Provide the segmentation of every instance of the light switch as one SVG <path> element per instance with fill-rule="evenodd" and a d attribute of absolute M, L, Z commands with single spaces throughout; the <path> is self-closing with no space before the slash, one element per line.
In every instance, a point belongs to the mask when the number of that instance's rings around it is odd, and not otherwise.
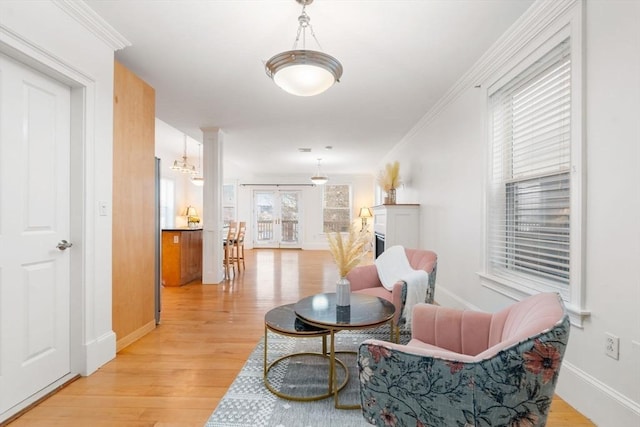
<path fill-rule="evenodd" d="M 108 215 L 108 211 L 107 202 L 103 201 L 99 201 L 98 203 L 99 207 L 99 215 L 102 216 L 106 216 Z"/>
<path fill-rule="evenodd" d="M 175 235 L 174 237 L 173 235 L 173 242 L 174 244 L 178 244 L 179 242 L 179 236 Z"/>

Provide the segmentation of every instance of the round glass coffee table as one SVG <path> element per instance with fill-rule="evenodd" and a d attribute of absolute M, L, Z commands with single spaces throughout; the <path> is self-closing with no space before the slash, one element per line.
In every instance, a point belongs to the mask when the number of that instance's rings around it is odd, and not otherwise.
<path fill-rule="evenodd" d="M 337 389 L 341 389 L 346 385 L 349 377 L 347 368 L 345 364 L 334 356 L 335 362 L 331 360 L 327 350 L 327 346 L 326 337 L 330 334 L 329 330 L 307 324 L 297 317 L 294 311 L 294 304 L 289 304 L 274 308 L 265 314 L 264 359 L 263 372 L 264 383 L 268 390 L 277 396 L 283 398 L 296 401 L 311 401 L 324 399 L 333 395 L 333 373 L 336 363 L 344 369 L 344 381 Z M 320 357 L 329 360 L 328 388 L 326 393 L 308 396 L 297 396 L 285 393 L 275 389 L 270 382 L 268 376 L 270 370 L 284 360 L 301 356 L 316 357 Z M 306 352 L 298 352 L 282 356 L 273 361 L 268 364 L 268 330 L 281 335 L 300 338 L 322 337 L 322 353 Z"/>
<path fill-rule="evenodd" d="M 340 405 L 338 397 L 340 387 L 336 387 L 336 366 L 335 333 L 344 330 L 350 330 L 372 328 L 388 323 L 392 327 L 392 322 L 395 311 L 394 305 L 390 302 L 381 298 L 364 294 L 350 293 L 350 306 L 336 306 L 336 293 L 323 293 L 304 298 L 295 304 L 294 308 L 296 316 L 309 325 L 328 330 L 330 338 L 330 357 L 329 388 L 334 397 L 335 407 L 342 409 L 358 409 L 361 405 Z"/>

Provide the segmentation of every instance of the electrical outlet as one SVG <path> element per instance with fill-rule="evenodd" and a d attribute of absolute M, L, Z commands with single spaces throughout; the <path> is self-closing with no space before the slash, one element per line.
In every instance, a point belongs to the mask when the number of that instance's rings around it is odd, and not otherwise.
<path fill-rule="evenodd" d="M 605 354 L 613 359 L 618 360 L 619 358 L 619 337 L 606 332 L 605 347 Z"/>

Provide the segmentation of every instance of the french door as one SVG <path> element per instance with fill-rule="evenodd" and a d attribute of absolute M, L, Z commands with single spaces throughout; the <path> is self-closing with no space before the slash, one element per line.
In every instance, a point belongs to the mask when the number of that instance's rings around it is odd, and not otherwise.
<path fill-rule="evenodd" d="M 293 190 L 255 190 L 253 195 L 254 229 L 253 235 L 254 247 L 265 248 L 301 248 L 301 237 L 300 232 L 301 228 L 300 219 L 301 192 Z"/>

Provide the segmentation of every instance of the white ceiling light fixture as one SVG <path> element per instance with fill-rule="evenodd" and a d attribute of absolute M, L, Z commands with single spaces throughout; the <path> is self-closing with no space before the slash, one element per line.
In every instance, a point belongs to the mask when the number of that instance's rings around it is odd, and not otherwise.
<path fill-rule="evenodd" d="M 199 144 L 198 163 L 198 168 L 197 173 L 193 176 L 191 178 L 191 182 L 195 185 L 200 187 L 204 185 L 204 179 L 202 175 L 201 155 L 202 145 L 203 144 Z"/>
<path fill-rule="evenodd" d="M 178 171 L 183 173 L 187 173 L 195 175 L 197 172 L 195 166 L 189 163 L 187 157 L 187 136 L 185 133 L 184 138 L 184 149 L 182 158 L 174 161 L 173 165 L 171 167 L 172 170 Z"/>
<path fill-rule="evenodd" d="M 293 49 L 274 55 L 265 64 L 266 74 L 281 88 L 287 92 L 299 96 L 313 96 L 322 93 L 339 81 L 343 71 L 342 64 L 335 58 L 320 51 L 306 50 L 306 33 L 307 28 L 320 49 L 320 45 L 310 23 L 310 18 L 306 13 L 305 8 L 314 0 L 295 0 L 303 6 L 301 15 L 298 17 L 299 25 Z M 298 49 L 298 44 L 302 36 L 302 49 Z"/>
<path fill-rule="evenodd" d="M 328 182 L 328 178 L 327 176 L 322 174 L 320 164 L 321 160 L 319 157 L 318 162 L 318 167 L 316 175 L 315 175 L 310 178 L 312 182 L 316 185 L 323 185 L 327 183 Z"/>

